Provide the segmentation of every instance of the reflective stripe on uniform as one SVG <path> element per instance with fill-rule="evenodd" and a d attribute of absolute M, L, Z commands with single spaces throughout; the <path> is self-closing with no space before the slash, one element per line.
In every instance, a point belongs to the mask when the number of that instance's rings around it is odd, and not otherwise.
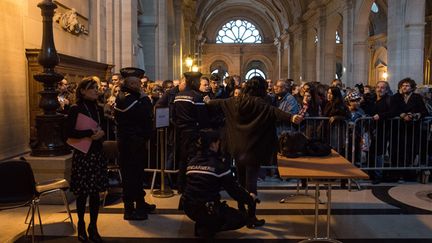
<path fill-rule="evenodd" d="M 219 178 L 224 176 L 232 172 L 230 171 L 232 170 L 227 170 L 226 172 L 219 174 L 214 173 L 209 171 L 195 170 L 191 170 L 186 172 L 186 175 L 191 174 L 205 174 L 214 176 Z"/>

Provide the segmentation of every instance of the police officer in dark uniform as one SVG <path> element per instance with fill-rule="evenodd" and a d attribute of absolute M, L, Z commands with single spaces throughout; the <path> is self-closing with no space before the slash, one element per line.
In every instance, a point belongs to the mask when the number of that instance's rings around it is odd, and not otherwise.
<path fill-rule="evenodd" d="M 156 206 L 145 202 L 144 198 L 145 194 L 143 187 L 145 162 L 147 158 L 147 144 L 151 135 L 153 127 L 152 118 L 152 105 L 148 96 L 142 92 L 140 87 L 141 83 L 140 78 L 145 71 L 137 68 L 124 68 L 119 71 L 125 79 L 121 91 L 116 99 L 115 114 L 115 119 L 117 123 L 118 133 L 118 139 L 119 159 L 122 177 L 124 210 L 124 220 L 144 220 L 148 218 L 147 213 L 155 210 Z"/>
<path fill-rule="evenodd" d="M 203 109 L 206 109 L 202 96 L 198 91 L 201 74 L 200 72 L 186 72 L 184 75 L 184 80 L 182 80 L 179 86 L 180 92 L 175 96 L 174 103 L 173 119 L 176 127 L 177 141 L 177 160 L 179 164 L 179 171 L 177 183 L 177 188 L 179 193 L 182 193 L 184 189 L 186 177 L 185 176 L 188 160 L 192 157 L 195 150 L 194 146 L 193 146 L 200 128 L 201 120 L 203 119 L 202 114 L 208 114 L 205 112 L 199 112 Z"/>
<path fill-rule="evenodd" d="M 225 202 L 221 202 L 220 190 L 225 189 L 229 195 L 241 204 L 254 205 L 254 198 L 243 188 L 238 184 L 234 177 L 229 164 L 222 161 L 218 152 L 220 142 L 218 133 L 211 130 L 199 131 L 196 147 L 198 151 L 188 164 L 186 173 L 187 177 L 187 183 L 182 198 L 184 211 L 188 217 L 195 221 L 195 235 L 202 237 L 211 237 L 216 233 L 220 231 L 235 230 L 247 225 L 249 217 L 247 213 L 228 206 Z M 253 218 L 255 213 L 251 211 Z"/>

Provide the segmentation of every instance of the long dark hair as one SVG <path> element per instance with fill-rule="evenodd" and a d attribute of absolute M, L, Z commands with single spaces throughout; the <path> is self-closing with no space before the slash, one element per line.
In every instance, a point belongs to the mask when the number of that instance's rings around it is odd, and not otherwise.
<path fill-rule="evenodd" d="M 308 92 L 311 96 L 311 100 L 309 104 L 308 110 L 309 112 L 307 113 L 312 113 L 311 116 L 319 116 L 319 112 L 321 104 L 321 100 L 319 96 L 315 85 L 309 85 L 309 91 L 307 91 L 304 93 Z"/>
<path fill-rule="evenodd" d="M 263 77 L 259 76 L 253 76 L 247 83 L 246 81 L 246 86 L 244 89 L 244 95 L 254 96 L 259 97 L 264 97 L 268 94 L 266 92 L 268 85 L 266 81 L 265 81 Z"/>
<path fill-rule="evenodd" d="M 81 90 L 87 90 L 98 86 L 98 85 L 97 81 L 92 78 L 94 77 L 90 77 L 90 76 L 88 77 L 84 77 L 80 83 L 78 85 L 76 91 L 76 103 L 78 103 L 83 102 L 84 98 L 83 93 L 82 95 Z"/>
<path fill-rule="evenodd" d="M 332 94 L 333 98 L 329 102 L 336 104 L 344 103 L 344 101 L 340 88 L 336 87 L 331 87 L 328 89 Z"/>
<path fill-rule="evenodd" d="M 324 115 L 329 117 L 334 116 L 348 116 L 349 112 L 347 107 L 344 102 L 341 91 L 338 87 L 331 87 L 327 90 L 332 93 L 333 98 L 326 104 L 324 111 Z"/>

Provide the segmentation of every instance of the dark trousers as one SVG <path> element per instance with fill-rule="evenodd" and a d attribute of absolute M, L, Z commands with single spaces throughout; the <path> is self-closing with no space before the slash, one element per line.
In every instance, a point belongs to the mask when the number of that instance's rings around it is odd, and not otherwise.
<path fill-rule="evenodd" d="M 144 201 L 145 191 L 143 190 L 144 174 L 144 170 L 146 163 L 148 151 L 147 150 L 147 140 L 143 138 L 133 138 L 129 139 L 119 139 L 118 144 L 120 155 L 119 157 L 122 177 L 123 191 L 123 201 L 126 203 L 140 202 Z"/>
<path fill-rule="evenodd" d="M 251 165 L 244 165 L 244 163 L 239 162 L 241 163 L 237 163 L 237 171 L 239 184 L 245 188 L 248 192 L 253 193 L 257 196 L 257 181 L 259 174 L 260 168 L 259 166 Z"/>
<path fill-rule="evenodd" d="M 196 152 L 196 148 L 195 144 L 198 136 L 198 131 L 191 129 L 177 129 L 178 140 L 177 147 L 177 151 L 176 155 L 178 156 L 176 160 L 179 166 L 179 170 L 177 182 L 177 187 L 180 192 L 183 192 L 186 184 L 186 170 L 189 160 L 193 157 L 195 152 Z"/>
<path fill-rule="evenodd" d="M 213 234 L 217 232 L 223 231 L 234 230 L 241 228 L 246 225 L 246 219 L 244 215 L 238 210 L 228 206 L 226 203 L 216 202 L 213 206 L 209 207 L 203 204 L 200 204 L 190 200 L 185 200 L 183 205 L 184 211 L 189 218 L 196 222 L 195 225 L 195 230 L 199 232 L 199 231 L 203 231 L 207 233 Z"/>

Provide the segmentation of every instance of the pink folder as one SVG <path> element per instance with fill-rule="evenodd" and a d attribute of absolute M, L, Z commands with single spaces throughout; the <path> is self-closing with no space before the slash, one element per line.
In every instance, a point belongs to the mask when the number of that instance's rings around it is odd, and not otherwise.
<path fill-rule="evenodd" d="M 77 119 L 75 127 L 76 130 L 93 130 L 98 128 L 98 123 L 91 118 L 81 113 L 78 113 Z M 84 153 L 87 153 L 91 145 L 92 141 L 92 139 L 88 137 L 84 137 L 86 138 L 79 138 L 81 139 L 73 138 L 68 138 L 66 142 L 71 146 L 80 151 Z"/>

